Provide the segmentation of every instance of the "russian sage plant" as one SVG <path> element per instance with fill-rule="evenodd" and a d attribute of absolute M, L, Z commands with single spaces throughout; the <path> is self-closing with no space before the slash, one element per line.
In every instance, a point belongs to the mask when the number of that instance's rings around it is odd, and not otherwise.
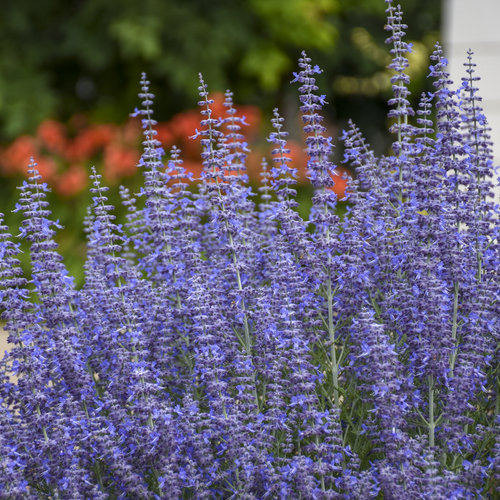
<path fill-rule="evenodd" d="M 427 499 L 498 498 L 500 490 L 499 285 L 498 209 L 493 200 L 493 167 L 488 126 L 480 105 L 472 53 L 468 52 L 463 81 L 457 88 L 450 79 L 440 45 L 435 45 L 429 75 L 435 91 L 422 95 L 416 111 L 409 102 L 408 51 L 401 9 L 387 0 L 387 25 L 394 72 L 389 116 L 394 140 L 391 154 L 377 157 L 353 122 L 343 133 L 344 159 L 357 173 L 349 182 L 347 215 L 341 220 L 336 214 L 337 200 L 333 190 L 333 143 L 321 121 L 325 100 L 314 80 L 320 71 L 303 52 L 295 78 L 306 139 L 309 177 L 314 189 L 309 221 L 297 215 L 296 172 L 291 168 L 285 121 L 276 108 L 268 141 L 274 145 L 271 158 L 263 159 L 259 202 L 249 184 L 245 166 L 248 149 L 241 132 L 246 120 L 236 112 L 231 91 L 225 94 L 226 117 L 215 120 L 207 87 L 200 74 L 201 122 L 194 135 L 201 138 L 203 170 L 200 180 L 185 171 L 179 148 L 164 152 L 156 136 L 152 94 L 145 74 L 141 80 L 141 107 L 133 113 L 142 120 L 144 139 L 141 161 L 144 183 L 140 193 L 120 192 L 127 213 L 125 225 L 117 224 L 98 171 L 91 169 L 93 201 L 84 221 L 88 244 L 84 287 L 76 290 L 54 242 L 58 225 L 51 217 L 44 184 L 32 159 L 15 209 L 25 216 L 16 236 L 0 221 L 0 293 L 3 318 L 11 347 L 0 362 L 0 499 L 101 499 L 266 498 Z M 31 275 L 25 278 L 17 257 L 26 248 L 31 255 Z"/>

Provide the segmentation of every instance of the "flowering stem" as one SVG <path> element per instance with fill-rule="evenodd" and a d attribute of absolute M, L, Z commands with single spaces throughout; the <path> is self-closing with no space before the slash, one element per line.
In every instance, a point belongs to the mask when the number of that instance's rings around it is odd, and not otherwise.
<path fill-rule="evenodd" d="M 121 302 L 125 308 L 126 305 L 125 296 L 123 292 L 123 284 L 119 272 L 118 264 L 117 264 L 115 251 L 113 249 L 111 253 L 113 258 L 114 266 L 114 270 L 117 276 L 117 286 L 119 290 Z M 163 495 L 162 489 L 159 484 L 158 474 L 156 469 L 152 466 L 152 472 L 156 480 L 158 487 L 158 491 L 160 495 Z M 129 334 L 131 334 L 133 326 L 129 318 L 125 315 L 125 327 Z M 154 423 L 152 414 L 150 410 L 147 420 L 147 425 L 152 431 L 154 428 Z M 132 345 L 131 350 L 134 362 L 138 363 L 139 359 L 135 345 Z M 104 200 L 100 190 L 98 192 L 98 200 L 101 205 L 101 208 L 105 208 Z M 111 222 L 106 211 L 104 215 L 106 222 L 106 227 L 110 227 Z M 145 385 L 145 376 L 141 374 L 140 379 L 141 386 Z M 144 401 L 148 401 L 148 394 L 143 394 L 142 397 Z M 130 412 L 133 416 L 133 411 Z M 94 174 L 95 176 L 95 169 Z"/>
<path fill-rule="evenodd" d="M 459 286 L 458 281 L 455 281 L 454 286 L 453 303 L 452 326 L 452 333 L 453 349 L 450 360 L 450 377 L 454 377 L 453 376 L 454 367 L 458 351 L 456 341 L 457 343 L 457 329 L 458 323 L 457 319 L 458 307 L 458 298 Z"/>
<path fill-rule="evenodd" d="M 479 154 L 479 150 L 478 137 L 479 133 L 478 126 L 478 120 L 476 102 L 473 84 L 472 60 L 472 52 L 469 51 L 468 58 L 468 71 L 469 77 L 468 82 L 469 96 L 471 108 L 473 110 L 473 114 L 472 121 L 473 119 L 472 129 L 473 133 L 475 154 L 477 174 L 476 173 L 477 196 L 474 207 L 476 212 L 479 204 L 482 198 L 481 187 L 481 183 L 482 177 L 480 173 L 479 166 L 480 161 Z M 476 230 L 475 240 L 475 244 L 477 260 L 477 282 L 480 283 L 482 271 L 482 254 L 479 248 L 479 240 L 477 231 Z M 483 214 L 479 209 L 479 222 L 482 222 Z"/>
<path fill-rule="evenodd" d="M 338 367 L 335 337 L 335 329 L 333 321 L 333 300 L 334 292 L 332 289 L 331 262 L 331 257 L 329 253 L 327 264 L 327 291 L 328 323 L 328 329 L 330 344 L 330 356 L 334 397 L 335 407 L 340 408 L 338 373 Z M 330 240 L 330 229 L 328 225 L 326 228 L 326 241 L 328 246 Z M 328 211 L 327 203 L 325 202 L 323 207 L 325 216 L 327 215 Z M 323 185 L 323 191 L 327 190 Z"/>
<path fill-rule="evenodd" d="M 214 148 L 214 132 L 211 120 L 208 120 L 208 137 L 207 144 L 210 156 L 208 162 L 212 164 L 212 172 L 214 176 L 217 189 L 219 208 L 225 215 L 225 207 L 222 201 L 223 197 L 221 187 L 217 173 L 216 160 L 216 152 Z M 238 292 L 243 292 L 242 280 L 238 266 L 238 261 L 236 252 L 234 248 L 234 241 L 230 229 L 227 217 L 224 217 L 224 224 L 231 252 L 232 259 L 235 270 L 237 285 Z M 244 298 L 241 298 L 241 310 L 243 314 L 244 340 L 243 347 L 247 356 L 251 357 L 252 351 L 250 335 L 250 331 L 246 306 Z M 256 405 L 256 413 L 260 411 L 259 399 L 256 387 L 256 381 L 255 370 L 252 370 L 253 389 Z M 207 116 L 210 117 L 212 111 L 208 99 L 205 97 L 205 103 Z"/>
<path fill-rule="evenodd" d="M 434 383 L 433 376 L 429 374 L 428 379 L 428 395 L 429 399 L 428 404 L 428 427 L 429 431 L 428 435 L 429 445 L 431 448 L 435 446 L 435 428 L 436 424 L 434 418 Z"/>
<path fill-rule="evenodd" d="M 328 326 L 330 345 L 331 367 L 335 406 L 339 407 L 340 403 L 339 398 L 338 369 L 337 357 L 335 341 L 335 330 L 333 322 L 333 296 L 331 278 L 330 270 L 328 270 L 327 289 L 328 315 Z"/>

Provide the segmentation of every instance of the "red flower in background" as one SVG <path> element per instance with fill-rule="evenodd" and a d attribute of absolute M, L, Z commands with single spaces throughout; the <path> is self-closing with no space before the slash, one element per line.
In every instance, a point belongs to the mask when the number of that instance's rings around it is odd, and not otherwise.
<path fill-rule="evenodd" d="M 126 148 L 119 144 L 112 143 L 107 146 L 104 151 L 104 174 L 107 179 L 114 182 L 123 177 L 130 176 L 136 173 L 140 154 L 134 149 Z"/>
<path fill-rule="evenodd" d="M 169 147 L 175 144 L 182 150 L 183 156 L 195 162 L 199 162 L 200 145 L 199 140 L 195 140 L 189 139 L 200 125 L 200 114 L 195 110 L 189 110 L 176 115 L 167 123 L 170 131 L 170 143 L 166 143 L 164 147 Z"/>
<path fill-rule="evenodd" d="M 336 193 L 338 200 L 342 200 L 346 195 L 346 191 L 348 180 L 351 176 L 350 172 L 346 169 L 342 167 L 336 167 L 335 170 L 336 173 L 332 175 L 332 180 L 334 181 L 334 185 L 331 189 Z"/>
<path fill-rule="evenodd" d="M 130 119 L 121 127 L 120 131 L 123 141 L 128 144 L 132 145 L 136 145 L 140 141 L 142 137 L 140 124 L 135 120 Z M 163 126 L 165 124 L 158 124 Z"/>
<path fill-rule="evenodd" d="M 37 130 L 37 136 L 44 144 L 50 152 L 58 154 L 63 154 L 66 148 L 67 139 L 66 130 L 63 124 L 54 120 L 49 119 L 40 124 Z"/>
<path fill-rule="evenodd" d="M 1 161 L 2 171 L 7 175 L 15 175 L 21 173 L 25 173 L 31 157 L 38 157 L 38 149 L 36 139 L 30 136 L 25 135 L 18 138 L 14 141 L 2 152 Z"/>
<path fill-rule="evenodd" d="M 64 196 L 72 196 L 79 193 L 86 185 L 88 174 L 81 165 L 103 164 L 104 175 L 112 182 L 124 177 L 134 175 L 139 157 L 138 150 L 140 134 L 140 126 L 131 120 L 123 126 L 108 124 L 89 125 L 84 116 L 74 116 L 68 127 L 54 120 L 46 120 L 38 127 L 36 136 L 21 136 L 0 152 L 0 171 L 6 175 L 27 175 L 27 166 L 32 156 L 37 161 L 38 169 L 44 180 L 53 182 L 58 193 Z M 72 132 L 71 138 L 69 128 Z"/>
<path fill-rule="evenodd" d="M 64 155 L 67 161 L 74 162 L 82 162 L 92 157 L 105 147 L 113 138 L 116 133 L 117 128 L 115 125 L 107 124 L 102 124 L 98 125 L 92 125 L 84 129 L 70 141 L 68 143 Z"/>
<path fill-rule="evenodd" d="M 158 123 L 156 127 L 157 133 L 156 139 L 161 142 L 164 148 L 172 147 L 175 143 L 175 137 L 170 123 Z"/>
<path fill-rule="evenodd" d="M 43 181 L 51 183 L 53 180 L 57 172 L 57 165 L 54 159 L 46 156 L 42 156 L 38 157 L 35 156 L 35 160 L 37 163 L 37 168 L 39 173 L 42 177 Z"/>
<path fill-rule="evenodd" d="M 82 191 L 88 184 L 88 173 L 81 165 L 73 164 L 58 177 L 56 181 L 55 188 L 56 192 L 66 197 L 71 197 L 76 195 Z"/>
<path fill-rule="evenodd" d="M 88 167 L 94 164 L 101 169 L 107 181 L 114 183 L 133 175 L 138 171 L 137 165 L 140 157 L 140 144 L 143 139 L 140 120 L 133 119 L 121 126 L 110 124 L 89 124 L 83 115 L 77 115 L 66 125 L 54 120 L 46 120 L 38 127 L 36 136 L 21 136 L 0 152 L 0 171 L 6 175 L 26 175 L 27 166 L 32 156 L 37 161 L 39 170 L 45 181 L 53 181 L 56 192 L 65 197 L 71 197 L 81 192 L 88 183 Z M 191 139 L 200 124 L 201 115 L 196 108 L 175 115 L 170 121 L 157 124 L 157 138 L 167 152 L 174 145 L 180 148 L 184 168 L 193 175 L 193 179 L 199 179 L 202 171 L 200 139 Z M 246 159 L 247 172 L 252 182 L 259 183 L 262 157 L 271 158 L 271 147 L 266 143 L 265 147 L 260 146 L 257 140 L 262 118 L 260 110 L 254 106 L 235 106 L 238 116 L 244 116 L 247 124 L 240 131 L 251 150 Z M 307 182 L 307 157 L 303 145 L 289 139 L 288 145 L 291 168 L 297 169 L 297 182 L 302 183 Z M 340 199 L 344 198 L 347 181 L 344 177 L 349 171 L 337 167 L 337 174 L 333 176 L 335 184 L 332 188 Z M 215 93 L 210 96 L 214 101 L 212 108 L 214 118 L 227 117 L 223 93 Z"/>

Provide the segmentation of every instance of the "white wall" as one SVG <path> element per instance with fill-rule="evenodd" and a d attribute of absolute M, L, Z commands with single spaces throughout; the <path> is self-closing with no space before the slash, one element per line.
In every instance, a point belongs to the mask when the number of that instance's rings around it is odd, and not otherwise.
<path fill-rule="evenodd" d="M 451 76 L 457 86 L 461 81 L 461 77 L 465 75 L 463 64 L 466 60 L 469 47 L 474 53 L 473 61 L 477 64 L 476 68 L 477 75 L 482 79 L 478 82 L 479 94 L 483 99 L 482 106 L 489 124 L 492 129 L 491 136 L 494 144 L 495 166 L 500 165 L 500 0 L 443 0 L 443 41 L 445 54 L 450 64 Z M 496 200 L 500 199 L 500 190 L 496 190 Z"/>

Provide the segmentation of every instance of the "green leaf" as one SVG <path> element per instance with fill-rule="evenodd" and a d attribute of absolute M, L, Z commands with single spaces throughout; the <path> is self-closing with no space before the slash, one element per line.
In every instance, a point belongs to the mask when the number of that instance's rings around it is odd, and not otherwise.
<path fill-rule="evenodd" d="M 132 57 L 136 56 L 144 58 L 146 60 L 153 60 L 161 56 L 162 50 L 160 36 L 160 27 L 161 29 L 160 19 L 149 16 L 141 19 L 132 19 L 128 18 L 120 19 L 111 24 L 110 29 L 110 34 L 116 38 L 125 57 Z"/>
<path fill-rule="evenodd" d="M 248 51 L 241 61 L 240 68 L 243 73 L 249 76 L 256 77 L 263 88 L 267 90 L 276 90 L 279 86 L 282 75 L 288 72 L 292 64 L 291 60 L 288 57 L 281 49 L 269 42 L 262 42 L 255 45 Z"/>

